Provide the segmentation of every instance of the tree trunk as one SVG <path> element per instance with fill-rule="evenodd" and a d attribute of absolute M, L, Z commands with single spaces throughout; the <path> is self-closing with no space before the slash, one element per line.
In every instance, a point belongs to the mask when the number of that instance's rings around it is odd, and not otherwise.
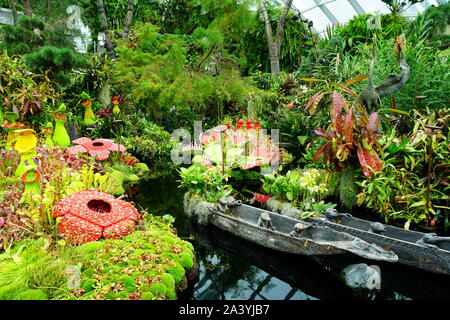
<path fill-rule="evenodd" d="M 105 35 L 106 48 L 108 53 L 108 55 L 111 59 L 115 57 L 115 53 L 114 52 L 112 43 L 111 38 L 109 33 L 109 29 L 105 10 L 104 7 L 103 0 L 98 0 L 98 9 L 99 15 L 101 22 L 102 29 Z"/>
<path fill-rule="evenodd" d="M 284 28 L 286 21 L 286 17 L 292 5 L 293 0 L 286 1 L 276 29 L 275 39 L 274 37 L 269 17 L 265 6 L 263 0 L 259 0 L 259 5 L 262 12 L 266 33 L 269 51 L 270 62 L 271 66 L 271 74 L 280 74 L 280 54 L 283 35 Z"/>
<path fill-rule="evenodd" d="M 128 9 L 125 21 L 124 31 L 123 35 L 123 39 L 127 39 L 129 35 L 129 31 L 132 24 L 133 18 L 134 4 L 134 0 L 128 0 Z"/>
<path fill-rule="evenodd" d="M 32 15 L 33 17 L 33 13 L 31 8 L 30 1 L 28 0 L 24 0 L 23 4 L 24 8 L 24 11 L 26 15 L 31 17 Z"/>

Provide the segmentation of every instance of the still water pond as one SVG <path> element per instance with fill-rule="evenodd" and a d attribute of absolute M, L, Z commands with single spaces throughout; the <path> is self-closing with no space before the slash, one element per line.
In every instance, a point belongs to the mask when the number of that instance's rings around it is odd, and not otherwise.
<path fill-rule="evenodd" d="M 321 259 L 282 253 L 260 247 L 222 231 L 213 226 L 209 227 L 202 227 L 188 220 L 183 210 L 183 191 L 177 188 L 177 183 L 173 181 L 164 183 L 149 183 L 141 186 L 135 201 L 140 208 L 156 215 L 170 214 L 176 218 L 174 225 L 180 237 L 193 243 L 200 270 L 198 277 L 190 281 L 189 287 L 179 295 L 179 300 L 384 300 L 450 300 L 450 277 L 437 275 L 397 264 L 373 262 L 351 255 L 328 256 Z M 353 263 L 375 264 L 380 268 L 382 281 L 380 290 L 369 291 L 357 291 L 346 286 L 339 276 L 342 269 Z"/>

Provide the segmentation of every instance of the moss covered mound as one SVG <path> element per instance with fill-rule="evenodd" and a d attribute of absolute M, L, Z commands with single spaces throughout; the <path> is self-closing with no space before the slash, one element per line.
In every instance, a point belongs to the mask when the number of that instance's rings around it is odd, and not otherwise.
<path fill-rule="evenodd" d="M 145 229 L 133 233 L 120 240 L 111 239 L 99 242 L 90 242 L 82 245 L 78 248 L 86 259 L 82 269 L 81 280 L 81 289 L 74 289 L 64 298 L 71 299 L 96 299 L 119 300 L 125 299 L 144 300 L 157 300 L 176 299 L 176 293 L 185 286 L 185 272 L 194 266 L 194 252 L 192 244 L 179 238 L 164 220 L 153 216 L 150 220 L 146 221 Z"/>

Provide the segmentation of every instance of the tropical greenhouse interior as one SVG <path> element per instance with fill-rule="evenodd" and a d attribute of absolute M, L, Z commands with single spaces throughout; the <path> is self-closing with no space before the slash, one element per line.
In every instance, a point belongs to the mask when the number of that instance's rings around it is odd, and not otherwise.
<path fill-rule="evenodd" d="M 443 0 L 0 0 L 0 300 L 179 300 L 329 300 L 450 300 L 450 4 Z"/>

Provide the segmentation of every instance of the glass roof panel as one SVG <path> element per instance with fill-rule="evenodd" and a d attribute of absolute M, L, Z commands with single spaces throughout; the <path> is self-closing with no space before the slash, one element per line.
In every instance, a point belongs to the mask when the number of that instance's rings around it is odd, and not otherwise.
<path fill-rule="evenodd" d="M 390 12 L 386 5 L 380 0 L 309 0 L 293 0 L 293 9 L 299 9 L 303 16 L 313 21 L 314 27 L 318 32 L 322 32 L 326 27 L 328 25 L 332 24 L 332 22 L 319 6 L 326 7 L 333 16 L 338 20 L 340 24 L 344 24 L 350 20 L 353 16 L 357 15 L 357 12 L 350 2 L 358 3 L 362 10 L 367 13 L 373 13 L 386 14 Z M 415 17 L 419 12 L 423 12 L 429 5 L 437 5 L 441 2 L 448 2 L 448 0 L 424 0 L 423 3 L 410 6 L 403 14 L 406 17 Z"/>
<path fill-rule="evenodd" d="M 313 25 L 315 29 L 319 32 L 320 32 L 325 29 L 327 25 L 331 25 L 332 23 L 326 16 L 323 12 L 319 7 L 317 7 L 310 10 L 303 14 L 302 15 L 307 18 L 313 21 Z"/>
<path fill-rule="evenodd" d="M 341 24 L 345 23 L 356 15 L 358 14 L 351 4 L 347 1 L 335 1 L 326 5 L 329 10 L 336 18 L 339 22 L 339 24 Z"/>

